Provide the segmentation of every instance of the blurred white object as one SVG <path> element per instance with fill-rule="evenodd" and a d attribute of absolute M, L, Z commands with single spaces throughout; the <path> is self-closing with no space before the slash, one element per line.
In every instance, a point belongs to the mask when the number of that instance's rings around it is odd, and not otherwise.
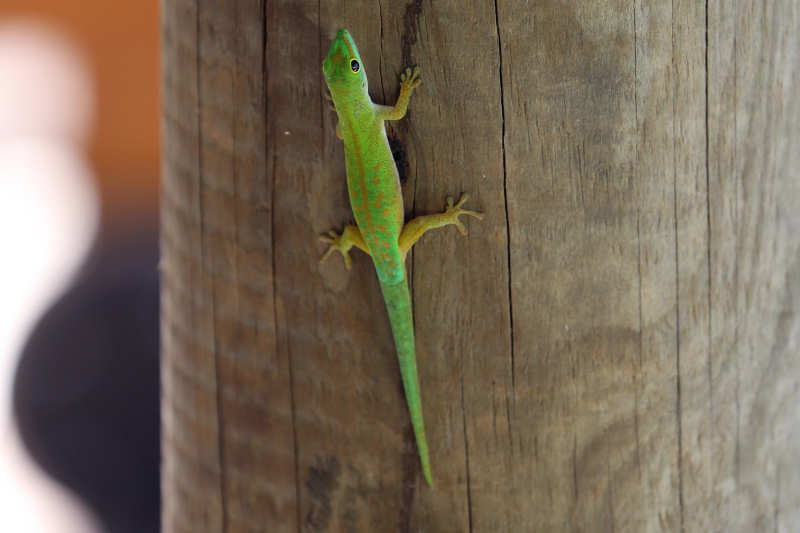
<path fill-rule="evenodd" d="M 66 141 L 85 142 L 92 128 L 95 104 L 92 83 L 87 64 L 75 45 L 55 29 L 33 21 L 0 21 L 0 139 L 21 136 L 35 136 L 56 137 Z"/>
<path fill-rule="evenodd" d="M 0 22 L 0 245 L 3 251 L 0 267 L 0 372 L 0 530 L 39 533 L 72 533 L 98 531 L 87 511 L 71 496 L 43 474 L 24 452 L 11 417 L 11 385 L 21 350 L 38 319 L 65 289 L 88 253 L 99 224 L 99 205 L 91 170 L 86 160 L 84 144 L 90 133 L 94 103 L 91 80 L 81 55 L 67 39 L 52 29 L 32 21 Z"/>

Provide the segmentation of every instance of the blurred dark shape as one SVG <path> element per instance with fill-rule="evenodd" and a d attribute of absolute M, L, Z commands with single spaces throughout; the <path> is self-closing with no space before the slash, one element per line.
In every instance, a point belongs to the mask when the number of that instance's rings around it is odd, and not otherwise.
<path fill-rule="evenodd" d="M 21 358 L 14 383 L 14 412 L 23 441 L 32 457 L 47 473 L 79 495 L 98 516 L 105 530 L 114 533 L 154 533 L 160 530 L 159 445 L 159 334 L 158 251 L 157 232 L 153 226 L 144 231 L 139 227 L 134 235 L 101 237 L 87 263 L 69 290 L 41 319 L 29 340 Z"/>

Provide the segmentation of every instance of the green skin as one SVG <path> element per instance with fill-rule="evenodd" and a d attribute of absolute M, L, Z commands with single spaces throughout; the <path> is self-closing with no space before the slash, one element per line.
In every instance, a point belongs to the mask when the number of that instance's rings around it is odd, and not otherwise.
<path fill-rule="evenodd" d="M 463 235 L 467 231 L 457 217 L 462 214 L 483 218 L 480 213 L 460 209 L 468 197 L 464 194 L 456 204 L 448 197 L 446 210 L 442 213 L 417 217 L 404 226 L 402 194 L 397 170 L 386 136 L 384 121 L 401 119 L 405 114 L 411 94 L 420 83 L 418 68 L 405 70 L 401 77 L 401 91 L 394 107 L 373 104 L 368 94 L 366 73 L 354 42 L 347 30 L 340 29 L 323 64 L 323 71 L 339 121 L 336 128 L 337 137 L 344 142 L 347 182 L 351 205 L 357 226 L 348 225 L 340 235 L 332 231 L 320 240 L 331 245 L 320 261 L 324 261 L 333 251 L 340 251 L 349 270 L 351 263 L 349 251 L 354 245 L 372 257 L 388 313 L 398 357 L 406 398 L 420 458 L 423 475 L 431 487 L 433 482 L 424 427 L 416 363 L 412 313 L 404 263 L 407 252 L 427 230 L 454 224 Z"/>

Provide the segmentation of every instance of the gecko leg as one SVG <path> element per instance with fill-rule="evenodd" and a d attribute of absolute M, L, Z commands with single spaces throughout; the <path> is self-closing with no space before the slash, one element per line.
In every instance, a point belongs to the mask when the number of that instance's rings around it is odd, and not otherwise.
<path fill-rule="evenodd" d="M 399 246 L 404 257 L 410 249 L 422 236 L 426 232 L 431 229 L 442 227 L 449 225 L 455 225 L 463 235 L 467 235 L 467 230 L 458 218 L 461 215 L 467 215 L 472 216 L 480 220 L 484 215 L 478 212 L 461 209 L 461 206 L 468 200 L 468 195 L 463 194 L 457 203 L 454 205 L 452 197 L 447 199 L 447 207 L 443 213 L 419 216 L 408 222 L 403 228 L 399 240 Z"/>
<path fill-rule="evenodd" d="M 320 236 L 320 241 L 330 244 L 330 246 L 320 260 L 320 263 L 324 262 L 334 251 L 338 251 L 343 255 L 347 270 L 351 269 L 351 259 L 348 251 L 354 246 L 369 254 L 369 250 L 365 243 L 357 226 L 353 225 L 347 225 L 341 235 L 332 230 L 328 232 L 328 235 Z"/>
<path fill-rule="evenodd" d="M 401 75 L 401 84 L 400 93 L 394 106 L 387 106 L 377 105 L 375 106 L 377 118 L 381 120 L 399 120 L 405 116 L 411 95 L 413 91 L 421 82 L 419 75 L 419 67 L 414 67 L 414 69 L 408 68 Z"/>

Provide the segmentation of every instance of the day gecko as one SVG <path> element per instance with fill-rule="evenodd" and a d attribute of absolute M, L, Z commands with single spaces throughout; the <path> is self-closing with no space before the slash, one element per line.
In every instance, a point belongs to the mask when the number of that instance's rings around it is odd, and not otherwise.
<path fill-rule="evenodd" d="M 406 68 L 401 77 L 400 94 L 394 107 L 374 104 L 369 97 L 366 73 L 354 42 L 348 31 L 340 29 L 323 64 L 323 71 L 338 118 L 335 135 L 344 142 L 347 183 L 351 205 L 356 225 L 347 225 L 341 235 L 331 231 L 320 239 L 331 245 L 322 258 L 323 262 L 335 249 L 343 255 L 347 269 L 351 267 L 349 251 L 354 245 L 372 257 L 388 313 L 397 353 L 408 407 L 420 458 L 423 475 L 429 485 L 433 484 L 423 419 L 415 354 L 415 347 L 410 297 L 406 279 L 404 260 L 410 248 L 427 230 L 453 224 L 464 234 L 468 233 L 458 217 L 463 214 L 482 219 L 481 213 L 460 209 L 468 197 L 464 194 L 455 205 L 451 197 L 447 199 L 447 209 L 442 213 L 417 217 L 404 225 L 404 209 L 398 173 L 387 139 L 384 121 L 401 119 L 405 116 L 411 93 L 420 84 L 419 68 Z"/>

